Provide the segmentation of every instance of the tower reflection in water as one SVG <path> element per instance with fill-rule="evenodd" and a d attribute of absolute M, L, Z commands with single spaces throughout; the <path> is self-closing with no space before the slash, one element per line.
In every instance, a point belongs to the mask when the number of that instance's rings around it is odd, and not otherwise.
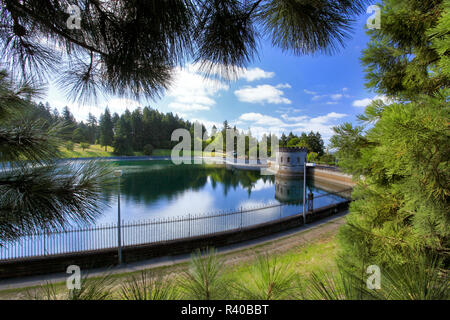
<path fill-rule="evenodd" d="M 284 204 L 303 204 L 303 179 L 291 177 L 291 178 L 276 176 L 275 179 L 275 199 Z"/>

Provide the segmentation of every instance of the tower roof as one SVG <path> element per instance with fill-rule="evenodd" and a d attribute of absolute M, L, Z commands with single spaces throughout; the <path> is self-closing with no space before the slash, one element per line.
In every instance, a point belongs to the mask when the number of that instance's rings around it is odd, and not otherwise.
<path fill-rule="evenodd" d="M 280 147 L 279 150 L 279 152 L 286 152 L 290 153 L 301 152 L 308 152 L 308 149 L 304 147 Z"/>

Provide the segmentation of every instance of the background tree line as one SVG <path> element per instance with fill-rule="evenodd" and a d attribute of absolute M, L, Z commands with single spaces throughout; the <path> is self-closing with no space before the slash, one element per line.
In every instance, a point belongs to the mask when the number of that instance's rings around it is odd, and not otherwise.
<path fill-rule="evenodd" d="M 50 124 L 62 122 L 64 126 L 63 138 L 66 142 L 66 148 L 73 148 L 73 143 L 81 144 L 82 148 L 89 145 L 98 144 L 104 147 L 110 146 L 114 148 L 114 153 L 118 155 L 132 155 L 136 153 L 151 155 L 154 149 L 172 149 L 178 142 L 171 141 L 171 134 L 177 129 L 184 129 L 189 130 L 194 141 L 194 122 L 186 121 L 171 113 L 163 113 L 149 107 L 138 108 L 133 111 L 126 110 L 121 116 L 117 113 L 112 114 L 108 107 L 98 119 L 89 112 L 87 121 L 78 122 L 73 115 L 68 107 L 64 107 L 61 113 L 56 108 L 52 109 L 49 103 L 44 104 L 41 102 L 36 104 L 33 113 L 33 118 L 45 120 Z M 271 154 L 271 144 L 272 138 L 278 139 L 280 147 L 304 147 L 308 149 L 308 160 L 312 162 L 320 162 L 330 164 L 335 164 L 335 159 L 333 155 L 326 152 L 320 132 L 303 133 L 296 135 L 291 132 L 287 136 L 283 133 L 280 140 L 276 135 L 270 133 L 262 135 L 260 139 L 255 138 L 250 129 L 246 132 L 233 127 L 233 129 L 225 119 L 221 131 L 214 125 L 209 133 L 203 124 L 199 124 L 202 128 L 203 137 L 202 144 L 203 149 L 210 145 L 215 145 L 217 151 L 222 150 L 225 154 L 227 143 L 227 130 L 232 130 L 234 137 L 234 150 L 238 151 L 237 142 L 241 136 L 245 136 L 245 149 L 246 155 L 253 154 L 259 154 L 260 148 L 259 143 L 266 140 L 269 154 Z"/>

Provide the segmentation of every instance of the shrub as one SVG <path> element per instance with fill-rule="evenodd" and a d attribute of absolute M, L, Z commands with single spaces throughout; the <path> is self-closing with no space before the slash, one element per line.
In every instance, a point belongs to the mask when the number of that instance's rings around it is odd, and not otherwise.
<path fill-rule="evenodd" d="M 179 298 L 178 293 L 175 289 L 171 280 L 163 277 L 159 274 L 154 275 L 147 271 L 143 271 L 140 276 L 132 276 L 131 280 L 121 286 L 120 295 L 123 300 L 176 300 Z"/>
<path fill-rule="evenodd" d="M 81 143 L 80 145 L 83 151 L 86 149 L 87 149 L 91 146 L 87 143 Z"/>
<path fill-rule="evenodd" d="M 314 152 L 309 152 L 311 153 L 308 153 L 307 157 L 307 161 L 310 163 L 315 163 L 318 159 L 318 153 Z"/>
<path fill-rule="evenodd" d="M 253 267 L 249 274 L 249 279 L 242 281 L 238 281 L 234 286 L 235 293 L 239 299 L 252 300 L 280 300 L 287 299 L 294 293 L 295 287 L 294 280 L 296 276 L 291 264 L 287 262 L 278 261 L 276 257 L 272 259 L 266 254 L 264 255 L 259 255 L 256 263 Z"/>
<path fill-rule="evenodd" d="M 68 151 L 74 151 L 74 143 L 70 141 L 68 142 L 67 142 L 65 146 Z"/>
<path fill-rule="evenodd" d="M 336 161 L 336 159 L 333 155 L 329 154 L 325 154 L 321 157 L 320 158 L 320 163 L 326 164 L 329 165 L 335 165 Z"/>
<path fill-rule="evenodd" d="M 143 151 L 144 154 L 149 156 L 153 154 L 154 148 L 152 145 L 148 144 L 144 146 Z"/>
<path fill-rule="evenodd" d="M 224 299 L 228 297 L 228 283 L 223 274 L 224 268 L 224 261 L 219 257 L 214 249 L 208 248 L 203 257 L 199 249 L 192 257 L 189 270 L 183 274 L 179 280 L 179 284 L 186 299 L 205 300 L 211 300 Z"/>
<path fill-rule="evenodd" d="M 86 274 L 81 280 L 81 284 L 80 289 L 58 291 L 55 284 L 48 282 L 45 284 L 32 291 L 26 290 L 26 296 L 28 300 L 84 300 L 91 301 L 110 300 L 113 295 L 113 289 L 115 280 L 108 272 L 108 274 L 95 278 L 90 278 Z"/>

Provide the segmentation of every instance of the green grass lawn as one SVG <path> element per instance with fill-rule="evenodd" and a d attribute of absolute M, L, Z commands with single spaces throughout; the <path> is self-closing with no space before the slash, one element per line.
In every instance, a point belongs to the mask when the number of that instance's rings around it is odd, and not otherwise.
<path fill-rule="evenodd" d="M 83 150 L 80 144 L 74 144 L 74 148 L 73 151 L 69 150 L 65 147 L 61 147 L 62 158 L 86 158 L 107 157 L 111 157 L 115 156 L 113 153 L 113 147 L 108 146 L 106 152 L 104 147 L 97 145 L 90 145 L 88 149 Z M 159 157 L 170 157 L 173 150 L 165 149 L 155 149 L 152 156 Z M 133 156 L 144 156 L 143 152 L 135 152 Z M 202 152 L 193 152 L 194 156 L 203 156 Z M 204 156 L 214 156 L 214 154 L 210 153 L 205 153 Z M 215 153 L 216 156 L 223 156 L 219 153 Z"/>
<path fill-rule="evenodd" d="M 335 234 L 329 234 L 323 237 L 305 245 L 299 245 L 285 252 L 274 255 L 270 254 L 270 258 L 276 258 L 277 262 L 288 264 L 290 270 L 302 277 L 306 278 L 313 272 L 325 272 L 334 273 L 338 270 L 335 261 L 337 253 L 337 242 Z M 253 259 L 248 262 L 238 264 L 228 269 L 226 273 L 228 277 L 236 279 L 250 280 L 252 272 L 257 259 Z M 258 250 L 262 255 L 265 251 L 263 246 Z"/>
<path fill-rule="evenodd" d="M 216 156 L 220 157 L 223 156 L 223 153 L 217 153 L 206 152 L 204 153 L 200 151 L 190 152 L 191 157 L 192 156 L 203 156 L 212 157 Z M 168 149 L 155 149 L 152 155 L 153 156 L 159 156 L 170 157 L 172 152 L 172 150 Z"/>
<path fill-rule="evenodd" d="M 65 147 L 63 147 L 60 149 L 63 158 L 78 158 L 101 157 L 109 157 L 113 156 L 113 148 L 108 146 L 106 151 L 105 152 L 105 147 L 103 147 L 99 145 L 90 145 L 88 149 L 83 150 L 80 145 L 81 144 L 74 144 L 74 148 L 73 151 L 69 150 Z"/>

